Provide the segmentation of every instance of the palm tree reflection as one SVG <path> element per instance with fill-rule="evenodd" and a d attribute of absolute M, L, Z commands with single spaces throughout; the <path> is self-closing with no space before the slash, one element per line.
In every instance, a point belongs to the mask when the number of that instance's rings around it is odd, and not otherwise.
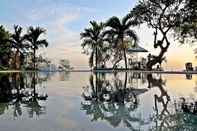
<path fill-rule="evenodd" d="M 36 90 L 36 85 L 46 80 L 48 78 L 40 78 L 38 74 L 35 72 L 31 73 L 25 74 L 20 73 L 6 74 L 0 74 L 0 114 L 3 115 L 5 111 L 12 107 L 13 107 L 13 116 L 15 117 L 22 116 L 23 111 L 26 109 L 28 110 L 29 117 L 33 117 L 35 112 L 37 116 L 45 113 L 45 107 L 40 105 L 40 101 L 44 101 L 47 100 L 48 95 L 38 94 Z"/>
<path fill-rule="evenodd" d="M 127 84 L 127 73 L 125 73 L 124 80 L 120 78 L 119 74 L 114 74 L 112 79 L 108 79 L 111 77 L 107 77 L 107 75 L 99 73 L 90 76 L 90 86 L 84 87 L 84 91 L 82 94 L 83 100 L 81 103 L 81 110 L 84 110 L 88 116 L 92 117 L 91 121 L 104 121 L 108 122 L 111 126 L 115 127 L 119 127 L 120 125 L 124 124 L 124 126 L 131 130 L 140 130 L 139 128 L 145 127 L 147 124 L 150 129 L 148 130 L 157 131 L 175 130 L 191 131 L 196 130 L 196 124 L 197 118 L 193 115 L 185 113 L 182 109 L 178 110 L 171 101 L 171 99 L 168 93 L 165 88 L 166 82 L 161 75 L 149 74 L 146 75 L 147 77 L 146 81 L 149 89 L 151 88 L 155 88 L 159 89 L 159 95 L 158 92 L 153 93 L 154 102 L 153 107 L 154 105 L 154 110 L 149 113 L 147 109 L 143 109 L 148 115 L 148 119 L 144 118 L 140 116 L 136 115 L 138 111 L 137 111 L 139 103 L 138 95 L 145 92 L 145 89 L 138 89 L 128 88 L 132 84 Z M 135 125 L 139 125 L 139 127 Z"/>
<path fill-rule="evenodd" d="M 29 116 L 30 117 L 32 118 L 35 112 L 36 116 L 38 116 L 45 113 L 45 109 L 46 109 L 45 107 L 40 105 L 39 102 L 39 101 L 46 100 L 48 96 L 45 94 L 44 96 L 43 94 L 41 95 L 36 92 L 36 84 L 43 82 L 41 81 L 46 79 L 44 77 L 44 79 L 40 79 L 37 73 L 35 71 L 32 75 L 32 78 L 31 89 L 34 89 L 30 92 L 30 96 L 27 102 L 26 103 L 26 107 L 28 108 L 28 112 Z"/>
<path fill-rule="evenodd" d="M 104 120 L 114 127 L 120 126 L 122 122 L 127 127 L 132 130 L 138 130 L 133 127 L 132 123 L 145 124 L 144 120 L 140 119 L 142 118 L 138 116 L 132 116 L 131 112 L 135 111 L 137 109 L 139 102 L 137 95 L 146 91 L 145 89 L 138 89 L 128 88 L 127 85 L 127 71 L 125 74 L 124 80 L 121 80 L 118 74 L 114 74 L 113 78 L 115 78 L 111 81 L 106 79 L 106 75 L 101 73 L 96 73 L 95 75 L 91 75 L 90 78 L 90 86 L 88 86 L 84 87 L 84 91 L 82 95 L 84 99 L 84 100 L 81 104 L 81 110 L 85 111 L 87 115 L 92 117 L 92 121 Z"/>

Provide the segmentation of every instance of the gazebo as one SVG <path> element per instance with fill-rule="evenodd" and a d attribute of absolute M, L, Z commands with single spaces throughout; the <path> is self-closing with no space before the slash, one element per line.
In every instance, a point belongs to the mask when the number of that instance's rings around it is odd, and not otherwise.
<path fill-rule="evenodd" d="M 138 59 L 134 61 L 134 60 L 130 58 L 128 59 L 129 61 L 129 66 L 134 69 L 144 69 L 146 65 L 146 59 L 145 58 L 141 58 L 143 59 L 139 61 L 138 58 L 138 53 L 146 53 L 149 51 L 144 48 L 138 45 L 134 46 L 136 47 L 132 47 L 128 49 L 127 48 L 127 52 L 131 57 L 131 55 L 134 56 L 132 55 L 137 54 L 136 57 L 137 55 L 136 59 Z"/>
<path fill-rule="evenodd" d="M 138 45 L 134 46 L 136 47 L 130 48 L 126 51 L 129 53 L 140 53 L 147 52 L 149 51 L 144 48 Z"/>

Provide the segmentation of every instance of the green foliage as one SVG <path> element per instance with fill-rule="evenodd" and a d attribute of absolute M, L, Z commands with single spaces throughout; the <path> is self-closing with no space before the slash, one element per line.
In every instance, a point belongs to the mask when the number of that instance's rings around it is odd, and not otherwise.
<path fill-rule="evenodd" d="M 90 21 L 91 27 L 85 29 L 80 35 L 81 35 L 81 39 L 83 40 L 81 45 L 84 51 L 84 53 L 89 55 L 90 53 L 89 63 L 90 67 L 93 67 L 94 65 L 94 57 L 95 59 L 95 64 L 96 68 L 97 68 L 99 60 L 100 58 L 101 60 L 102 56 L 104 44 L 102 36 L 102 32 L 104 27 L 104 24 L 102 23 L 98 23 L 95 21 Z"/>
<path fill-rule="evenodd" d="M 28 28 L 27 35 L 26 33 L 25 37 L 27 40 L 29 44 L 30 49 L 33 51 L 33 56 L 34 56 L 32 60 L 34 64 L 34 71 L 36 68 L 36 52 L 39 48 L 40 47 L 47 47 L 48 45 L 48 43 L 46 39 L 40 39 L 40 36 L 43 34 L 45 34 L 46 30 L 42 28 L 38 27 L 35 28 L 31 26 Z"/>
<path fill-rule="evenodd" d="M 134 30 L 131 29 L 132 26 L 136 25 L 135 21 L 130 20 L 130 15 L 127 15 L 120 20 L 119 18 L 114 16 L 115 17 L 110 18 L 106 23 L 98 23 L 94 21 L 90 22 L 91 26 L 90 28 L 86 28 L 80 35 L 81 35 L 81 39 L 83 40 L 81 45 L 83 49 L 85 54 L 90 55 L 89 59 L 89 63 L 90 67 L 93 67 L 95 62 L 96 69 L 99 65 L 101 67 L 105 67 L 106 62 L 113 56 L 115 62 L 115 66 L 120 60 L 125 59 L 125 65 L 127 69 L 126 51 L 129 47 L 134 46 L 129 44 L 137 44 L 138 40 L 137 34 L 136 34 Z M 130 42 L 127 41 L 129 38 Z"/>
<path fill-rule="evenodd" d="M 195 37 L 196 31 L 196 13 L 197 9 L 196 5 L 197 1 L 193 0 L 141 0 L 133 9 L 130 13 L 130 17 L 135 21 L 135 23 L 140 25 L 144 23 L 145 23 L 151 28 L 155 30 L 154 35 L 154 48 L 160 48 L 160 52 L 158 56 L 156 56 L 152 55 L 151 58 L 147 64 L 148 69 L 152 69 L 152 66 L 156 65 L 157 63 L 160 64 L 162 63 L 165 57 L 164 56 L 172 42 L 168 39 L 173 35 L 175 36 L 175 40 L 179 40 L 181 43 L 185 43 L 186 38 L 188 38 L 191 40 L 195 40 L 191 37 Z"/>
<path fill-rule="evenodd" d="M 25 37 L 28 41 L 30 45 L 29 45 L 32 50 L 36 49 L 35 50 L 39 49 L 39 47 L 47 47 L 48 45 L 48 41 L 47 43 L 46 39 L 40 39 L 40 37 L 41 35 L 46 33 L 46 30 L 42 28 L 38 27 L 35 28 L 31 26 L 28 28 L 27 35 L 26 33 Z"/>
<path fill-rule="evenodd" d="M 125 66 L 127 69 L 127 65 L 126 50 L 132 45 L 129 45 L 133 42 L 126 42 L 126 39 L 130 39 L 132 41 L 136 44 L 138 43 L 138 37 L 134 30 L 131 29 L 132 26 L 136 25 L 135 21 L 134 21 L 130 19 L 130 15 L 127 15 L 121 19 L 115 16 L 111 17 L 106 23 L 105 25 L 108 29 L 105 30 L 103 34 L 104 37 L 107 37 L 108 41 L 110 41 L 110 47 L 113 48 L 114 53 L 115 63 L 118 61 L 122 60 L 124 56 L 125 62 Z"/>
<path fill-rule="evenodd" d="M 39 116 L 45 113 L 45 108 L 46 107 L 39 103 L 42 101 L 43 102 L 47 100 L 48 96 L 47 94 L 44 94 L 37 91 L 38 88 L 36 87 L 38 84 L 38 87 L 43 87 L 41 84 L 48 79 L 49 76 L 40 76 L 38 73 L 35 72 L 31 73 L 15 73 L 7 74 L 9 73 L 0 74 L 0 103 L 4 103 L 1 107 L 0 113 L 1 115 L 6 112 L 7 112 L 8 109 L 12 108 L 12 113 L 14 118 L 23 116 L 24 110 L 31 118 L 35 115 Z"/>
<path fill-rule="evenodd" d="M 182 16 L 180 21 L 180 25 L 178 25 L 175 29 L 176 34 L 175 37 L 182 43 L 192 43 L 196 42 L 197 36 L 197 1 L 195 0 L 188 0 L 184 2 L 186 3 L 185 4 L 184 7 L 181 12 Z"/>
<path fill-rule="evenodd" d="M 10 49 L 10 44 L 7 40 L 10 38 L 10 34 L 1 24 L 0 29 L 0 69 L 8 68 L 9 66 L 8 60 L 10 56 L 11 48 Z"/>
<path fill-rule="evenodd" d="M 12 65 L 14 64 L 15 65 L 15 69 L 21 69 L 27 66 L 23 64 L 32 63 L 33 61 L 34 65 L 34 69 L 35 69 L 36 61 L 36 50 L 37 50 L 41 47 L 47 47 L 48 45 L 48 41 L 47 43 L 46 39 L 40 39 L 40 36 L 46 32 L 46 30 L 42 28 L 38 27 L 34 28 L 35 27 L 29 27 L 27 32 L 26 34 L 24 33 L 23 35 L 23 28 L 17 25 L 14 25 L 14 32 L 12 33 L 7 32 L 3 26 L 0 26 L 0 68 L 7 69 L 12 69 Z M 31 62 L 28 62 L 30 57 L 31 59 L 32 57 Z"/>
<path fill-rule="evenodd" d="M 11 34 L 10 41 L 12 48 L 14 48 L 18 50 L 22 53 L 26 51 L 28 48 L 28 43 L 27 45 L 25 35 L 22 34 L 23 28 L 18 25 L 14 25 L 14 32 L 15 33 Z"/>
<path fill-rule="evenodd" d="M 59 61 L 61 62 L 58 64 L 60 64 L 59 69 L 62 70 L 70 70 L 74 68 L 72 67 L 71 66 L 69 60 L 63 59 Z"/>

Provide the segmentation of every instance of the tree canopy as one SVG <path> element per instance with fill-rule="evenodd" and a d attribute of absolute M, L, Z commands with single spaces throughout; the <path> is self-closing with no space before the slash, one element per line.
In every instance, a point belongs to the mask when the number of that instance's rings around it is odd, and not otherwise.
<path fill-rule="evenodd" d="M 101 21 L 101 23 L 97 23 L 96 21 L 90 21 L 90 25 L 91 25 L 90 27 L 85 29 L 80 35 L 81 35 L 81 38 L 83 41 L 81 45 L 84 51 L 84 53 L 89 54 L 90 54 L 89 63 L 90 67 L 93 67 L 95 63 L 95 66 L 97 69 L 99 61 L 99 57 L 97 56 L 102 56 L 103 46 L 102 32 L 104 27 L 104 25 Z M 94 61 L 95 58 L 95 62 Z"/>
<path fill-rule="evenodd" d="M 10 34 L 1 24 L 0 29 L 0 68 L 8 67 L 9 63 L 8 58 L 9 60 L 11 49 L 10 43 L 7 41 L 10 37 Z"/>
<path fill-rule="evenodd" d="M 133 21 L 131 20 L 129 15 L 126 15 L 121 19 L 115 16 L 111 17 L 105 24 L 106 28 L 109 28 L 105 30 L 103 34 L 104 38 L 105 36 L 109 37 L 106 39 L 111 39 L 110 42 L 110 47 L 114 49 L 114 54 L 115 62 L 114 66 L 121 60 L 124 58 L 125 63 L 125 67 L 127 70 L 127 57 L 126 55 L 127 49 L 131 46 L 127 44 L 129 43 L 124 41 L 126 40 L 124 39 L 131 39 L 135 45 L 138 41 L 138 37 L 135 31 L 130 28 L 135 25 L 135 21 Z M 129 44 L 131 44 L 130 42 Z"/>
<path fill-rule="evenodd" d="M 196 12 L 197 10 L 196 5 L 197 1 L 193 0 L 141 0 L 132 10 L 130 13 L 131 17 L 136 23 L 140 25 L 141 24 L 146 23 L 148 27 L 154 29 L 154 48 L 160 48 L 160 52 L 158 56 L 152 55 L 148 55 L 150 56 L 148 60 L 147 66 L 150 71 L 154 65 L 158 63 L 159 64 L 161 64 L 165 58 L 164 54 L 166 53 L 169 47 L 172 43 L 169 39 L 172 35 L 174 36 L 175 40 L 179 40 L 181 42 L 186 43 L 185 39 L 188 38 L 191 40 L 191 37 L 196 37 Z"/>

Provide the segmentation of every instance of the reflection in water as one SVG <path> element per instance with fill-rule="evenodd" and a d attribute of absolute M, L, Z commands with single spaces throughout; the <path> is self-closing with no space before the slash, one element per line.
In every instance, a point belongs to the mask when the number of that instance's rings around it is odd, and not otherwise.
<path fill-rule="evenodd" d="M 39 87 L 42 83 L 43 82 L 47 80 L 48 76 L 47 74 L 47 77 L 40 77 L 37 72 L 34 72 L 26 74 L 19 73 L 5 74 L 0 74 L 0 114 L 4 114 L 6 110 L 13 107 L 13 116 L 15 117 L 22 116 L 23 110 L 26 109 L 27 109 L 30 118 L 34 116 L 34 114 L 38 116 L 45 113 L 45 107 L 41 105 L 40 106 L 40 101 L 46 101 L 48 96 L 45 94 L 39 94 L 36 89 L 37 89 L 37 86 L 35 85 L 39 85 Z"/>
<path fill-rule="evenodd" d="M 197 114 L 197 102 L 187 102 L 185 98 L 183 97 L 180 99 L 182 100 L 181 103 L 181 107 L 182 111 L 186 113 Z"/>
<path fill-rule="evenodd" d="M 192 80 L 192 74 L 186 74 L 186 79 L 191 80 Z"/>
<path fill-rule="evenodd" d="M 170 107 L 169 103 L 170 101 L 170 97 L 167 92 L 164 88 L 166 81 L 163 81 L 163 80 L 160 74 L 158 78 L 154 78 L 152 74 L 148 74 L 150 75 L 147 75 L 148 84 L 148 88 L 157 87 L 160 91 L 160 95 L 159 97 L 156 93 L 154 96 L 155 105 L 153 114 L 150 119 L 151 121 L 155 122 L 155 125 L 151 127 L 150 131 L 167 131 L 171 130 L 176 131 L 194 131 L 197 129 L 196 127 L 197 121 L 196 123 L 197 118 L 196 116 L 192 116 L 188 114 L 184 114 L 186 113 L 184 107 L 185 107 L 185 103 L 183 101 L 178 103 L 174 102 L 174 107 Z M 161 105 L 160 109 L 159 111 L 158 106 L 159 102 Z"/>
<path fill-rule="evenodd" d="M 132 115 L 131 112 L 133 112 L 138 108 L 139 102 L 138 95 L 147 91 L 146 89 L 140 89 L 128 88 L 127 83 L 127 79 L 128 75 L 126 71 L 125 74 L 124 80 L 121 80 L 118 74 L 114 74 L 113 78 L 111 81 L 106 79 L 106 75 L 101 73 L 96 73 L 95 75 L 91 75 L 90 78 L 90 86 L 88 86 L 84 87 L 84 91 L 82 95 L 84 99 L 84 100 L 81 104 L 81 109 L 87 112 L 86 113 L 86 114 L 92 117 L 92 121 L 104 120 L 108 122 L 114 127 L 118 127 L 122 122 L 127 127 L 132 130 L 139 130 L 136 128 L 131 124 L 136 123 L 140 125 L 146 124 L 145 122 L 140 116 Z"/>
<path fill-rule="evenodd" d="M 0 127 L 7 126 L 9 130 L 21 130 L 30 128 L 32 118 L 36 118 L 39 116 L 45 120 L 34 119 L 36 130 L 92 130 L 92 128 L 99 131 L 101 126 L 103 131 L 114 130 L 123 130 L 166 131 L 197 131 L 197 104 L 195 99 L 192 100 L 183 93 L 185 98 L 172 90 L 176 85 L 171 83 L 178 82 L 177 78 L 182 81 L 184 76 L 167 77 L 170 75 L 148 74 L 132 72 L 104 73 L 98 73 L 92 74 L 86 73 L 89 77 L 88 85 L 85 85 L 81 93 L 82 97 L 77 96 L 81 88 L 75 85 L 76 80 L 79 84 L 87 83 L 87 81 L 82 82 L 77 81 L 81 73 L 74 73 L 69 75 L 73 76 L 68 80 L 69 74 L 57 73 L 52 77 L 47 73 L 35 73 L 20 73 L 0 74 L 0 114 L 1 122 Z M 89 124 L 89 118 L 84 118 L 84 112 L 93 121 L 100 124 Z M 193 86 L 191 83 L 195 81 L 196 76 L 194 74 L 192 81 L 184 80 L 189 83 L 188 87 Z M 60 124 L 65 122 L 76 126 L 71 127 Z M 26 119 L 24 126 L 20 127 L 21 124 L 20 119 Z M 10 122 L 10 116 L 16 119 L 16 121 Z M 49 94 L 51 99 L 49 103 L 47 94 Z M 42 88 L 47 84 L 48 88 Z M 66 92 L 72 93 L 69 95 L 64 93 Z M 72 123 L 67 122 L 70 119 Z M 64 108 L 56 108 L 60 106 Z M 6 118 L 6 122 L 2 121 Z M 81 110 L 79 112 L 79 105 Z M 46 116 L 45 113 L 49 113 Z M 66 88 L 61 88 L 65 86 Z"/>
<path fill-rule="evenodd" d="M 146 74 L 143 73 L 131 72 L 129 74 L 129 82 L 128 83 L 133 87 L 139 87 L 141 83 L 143 85 L 146 83 L 147 79 L 146 78 Z"/>
<path fill-rule="evenodd" d="M 162 130 L 167 124 L 167 126 L 170 125 L 171 122 L 170 121 L 166 121 L 166 116 L 167 118 L 170 114 L 169 110 L 168 109 L 168 105 L 170 101 L 170 97 L 167 92 L 164 88 L 166 81 L 163 80 L 160 74 L 159 76 L 158 74 L 157 78 L 152 76 L 154 75 L 152 74 L 148 74 L 147 76 L 148 84 L 148 88 L 158 88 L 160 92 L 160 95 L 155 94 L 154 97 L 154 113 L 152 117 L 150 119 L 155 122 L 155 127 L 151 130 L 159 130 L 157 131 Z M 158 108 L 158 104 L 162 104 L 161 105 L 160 111 Z"/>
<path fill-rule="evenodd" d="M 166 81 L 163 81 L 162 77 L 161 79 L 161 75 L 159 75 L 159 78 L 153 78 L 153 75 L 152 74 L 148 74 L 147 76 L 148 84 L 148 88 L 152 88 L 155 87 L 159 89 L 161 93 L 160 92 L 160 96 L 159 97 L 156 93 L 154 96 L 155 106 L 155 110 L 157 114 L 157 116 L 159 116 L 161 118 L 166 115 L 169 115 L 168 106 L 169 100 L 170 102 L 170 97 L 167 92 L 164 88 Z M 163 108 L 160 114 L 159 115 L 158 109 L 158 105 L 159 103 L 162 104 L 162 108 Z"/>
<path fill-rule="evenodd" d="M 64 72 L 59 72 L 60 77 L 59 80 L 62 81 L 68 81 L 69 80 L 70 72 L 66 72 L 68 71 Z"/>
<path fill-rule="evenodd" d="M 178 131 L 180 130 L 185 131 L 196 130 L 196 126 L 190 124 L 196 124 L 197 117 L 191 116 L 187 116 L 190 114 L 185 114 L 183 103 L 177 103 L 172 101 L 168 93 L 165 88 L 166 86 L 166 80 L 163 79 L 161 75 L 151 74 L 137 74 L 129 73 L 125 72 L 122 80 L 118 73 L 115 73 L 110 77 L 103 73 L 96 73 L 90 76 L 89 85 L 84 87 L 84 91 L 82 94 L 83 100 L 81 103 L 81 110 L 85 111 L 87 115 L 91 117 L 91 121 L 104 121 L 108 122 L 111 126 L 116 127 L 123 125 L 131 130 L 138 130 L 142 129 L 146 130 L 147 125 L 148 126 L 147 130 L 156 131 L 165 131 L 169 130 Z M 152 112 L 148 116 L 148 120 L 141 115 L 136 115 L 140 104 L 139 95 L 144 93 L 153 88 L 155 88 L 160 91 L 153 93 L 153 98 L 154 103 Z M 140 87 L 133 88 L 133 85 L 141 85 L 147 83 L 147 89 L 139 88 Z M 192 108 L 192 111 L 197 111 L 197 106 Z M 194 102 L 193 106 L 197 104 Z M 134 84 L 140 82 L 140 84 Z M 142 109 L 145 111 L 147 109 Z"/>

